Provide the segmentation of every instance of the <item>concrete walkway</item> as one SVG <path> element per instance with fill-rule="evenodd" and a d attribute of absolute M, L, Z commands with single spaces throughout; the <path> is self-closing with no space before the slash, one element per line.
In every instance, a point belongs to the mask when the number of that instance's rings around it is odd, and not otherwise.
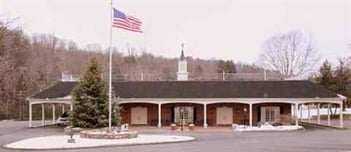
<path fill-rule="evenodd" d="M 186 136 L 166 135 L 151 135 L 141 134 L 136 138 L 124 139 L 94 139 L 80 138 L 77 134 L 74 138 L 76 142 L 74 143 L 68 143 L 67 140 L 71 137 L 62 135 L 58 136 L 52 136 L 38 137 L 26 139 L 11 143 L 3 146 L 5 148 L 9 149 L 32 150 L 39 150 L 62 149 L 86 148 L 98 147 L 117 146 L 135 145 L 154 144 L 168 143 L 181 142 L 191 141 L 196 139 L 193 137 Z"/>

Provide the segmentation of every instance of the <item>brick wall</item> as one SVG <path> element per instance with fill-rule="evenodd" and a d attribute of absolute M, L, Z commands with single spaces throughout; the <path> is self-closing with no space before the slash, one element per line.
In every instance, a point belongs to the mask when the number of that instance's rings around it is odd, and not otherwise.
<path fill-rule="evenodd" d="M 233 108 L 233 123 L 242 124 L 249 124 L 249 104 L 231 103 L 217 103 L 215 104 L 207 104 L 207 122 L 209 126 L 216 126 L 216 108 L 219 107 L 224 107 L 224 106 Z M 162 108 L 161 112 L 162 124 L 164 126 L 168 126 L 174 121 L 171 118 L 171 114 L 172 108 L 177 106 L 182 107 L 188 106 L 189 107 L 195 107 L 196 111 L 195 117 L 195 126 L 202 126 L 204 118 L 203 114 L 204 110 L 202 104 L 185 103 L 172 103 L 170 104 L 162 104 L 161 108 Z M 122 112 L 123 118 L 123 123 L 127 123 L 131 124 L 131 107 L 146 107 L 148 111 L 147 121 L 149 126 L 157 126 L 158 120 L 158 104 L 138 103 L 129 103 L 127 104 L 122 104 L 123 108 Z M 291 115 L 291 104 L 279 103 L 265 103 L 263 104 L 253 104 L 253 125 L 257 125 L 259 120 L 259 108 L 262 106 L 281 106 L 281 114 L 287 115 Z M 246 112 L 244 111 L 246 107 Z"/>
<path fill-rule="evenodd" d="M 122 108 L 122 118 L 123 116 L 122 122 L 125 123 L 131 124 L 131 108 L 136 107 L 146 107 L 148 112 L 147 113 L 147 119 L 148 125 L 155 124 L 154 120 L 156 119 L 156 123 L 157 125 L 158 111 L 158 105 L 154 104 L 142 103 L 130 103 L 126 104 L 121 104 Z"/>

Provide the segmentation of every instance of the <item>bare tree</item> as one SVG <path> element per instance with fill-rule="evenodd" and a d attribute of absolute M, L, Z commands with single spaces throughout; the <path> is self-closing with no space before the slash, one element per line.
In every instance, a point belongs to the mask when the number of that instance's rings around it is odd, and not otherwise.
<path fill-rule="evenodd" d="M 300 77 L 305 76 L 313 69 L 315 65 L 319 60 L 319 58 L 315 49 L 313 41 L 311 36 L 305 34 L 299 31 L 289 31 L 289 32 L 273 36 L 269 38 L 264 42 L 263 47 L 263 51 L 260 61 L 263 62 L 264 66 L 273 70 L 275 70 L 282 74 L 285 78 Z"/>

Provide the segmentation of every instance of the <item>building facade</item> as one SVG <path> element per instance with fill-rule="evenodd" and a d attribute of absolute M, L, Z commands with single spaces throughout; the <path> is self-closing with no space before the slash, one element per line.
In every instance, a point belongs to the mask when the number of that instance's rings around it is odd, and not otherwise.
<path fill-rule="evenodd" d="M 234 124 L 240 124 L 251 126 L 267 123 L 280 125 L 289 124 L 294 124 L 298 125 L 298 120 L 295 119 L 298 112 L 298 107 L 304 105 L 327 103 L 328 104 L 338 104 L 342 109 L 344 97 L 334 93 L 319 85 L 305 80 L 255 81 L 188 81 L 187 64 L 183 49 L 178 64 L 177 81 L 121 81 L 112 83 L 114 92 L 118 98 L 118 102 L 122 107 L 123 122 L 131 125 L 140 126 L 156 126 L 160 127 L 172 124 L 192 124 L 205 127 L 210 126 L 226 126 Z M 72 103 L 71 92 L 76 83 L 71 81 L 62 81 L 53 86 L 34 95 L 28 98 L 30 111 L 30 126 L 32 126 L 32 105 L 39 104 L 52 104 L 55 110 L 55 105 L 69 104 L 72 111 Z M 340 116 L 340 127 L 343 127 L 342 114 Z"/>

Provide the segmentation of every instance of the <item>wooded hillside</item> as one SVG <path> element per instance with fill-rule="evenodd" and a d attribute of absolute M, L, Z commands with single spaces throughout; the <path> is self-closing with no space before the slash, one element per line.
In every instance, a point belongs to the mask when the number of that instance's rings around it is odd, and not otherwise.
<path fill-rule="evenodd" d="M 27 36 L 21 29 L 14 27 L 11 22 L 0 22 L 0 119 L 12 119 L 10 118 L 22 119 L 27 116 L 27 102 L 25 102 L 25 98 L 46 88 L 54 84 L 61 79 L 61 73 L 80 74 L 86 68 L 88 61 L 92 58 L 96 58 L 102 66 L 103 71 L 107 76 L 108 56 L 107 49 L 96 45 L 90 45 L 80 49 L 77 44 L 71 41 L 64 40 L 51 35 L 40 35 L 42 34 Z M 113 59 L 113 74 L 122 76 L 122 80 L 140 80 L 140 74 L 143 73 L 152 77 L 156 75 L 161 75 L 161 80 L 174 80 L 177 69 L 177 61 L 178 57 L 168 58 L 157 56 L 144 52 L 137 54 L 133 52 L 133 48 L 129 49 L 128 53 L 120 53 L 117 48 L 114 48 Z M 205 80 L 209 73 L 235 72 L 241 73 L 256 72 L 263 72 L 263 69 L 256 66 L 231 61 L 211 60 L 205 60 L 191 57 L 187 57 L 188 63 L 188 71 L 191 77 L 197 77 Z"/>

